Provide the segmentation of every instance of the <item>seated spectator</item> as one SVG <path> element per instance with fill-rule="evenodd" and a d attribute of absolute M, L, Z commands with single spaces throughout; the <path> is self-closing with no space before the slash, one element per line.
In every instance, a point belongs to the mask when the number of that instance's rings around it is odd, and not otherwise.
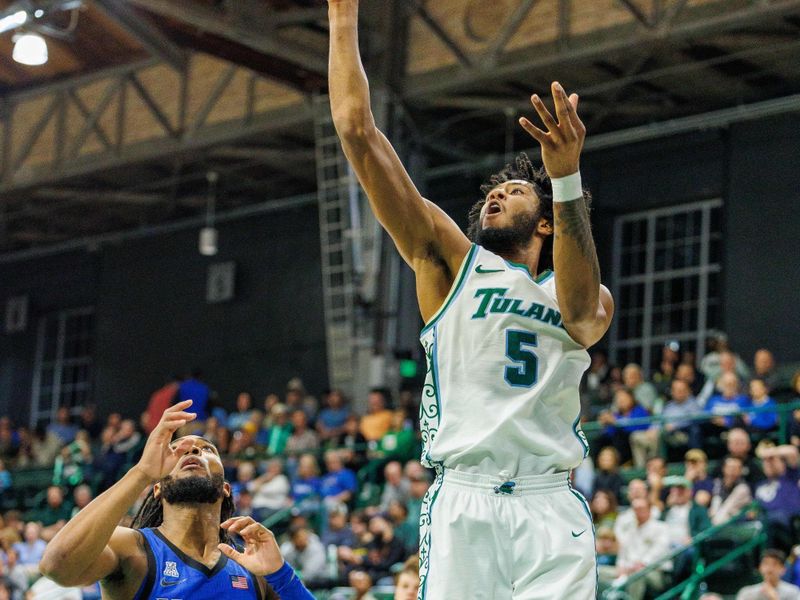
<path fill-rule="evenodd" d="M 731 428 L 741 421 L 741 417 L 735 414 L 749 407 L 749 401 L 748 397 L 740 393 L 740 383 L 738 377 L 733 373 L 723 373 L 717 383 L 721 392 L 710 397 L 705 406 L 705 412 L 713 416 L 710 423 L 706 423 L 704 429 L 708 435 L 714 435 Z"/>
<path fill-rule="evenodd" d="M 777 408 L 777 403 L 769 396 L 769 392 L 765 379 L 755 378 L 750 381 L 749 392 L 750 390 L 750 407 L 764 410 L 767 412 L 759 412 L 747 413 L 743 416 L 743 420 L 751 432 L 761 432 L 770 431 L 776 429 L 778 424 L 778 417 L 777 413 L 767 409 Z"/>
<path fill-rule="evenodd" d="M 201 436 L 213 443 L 218 449 L 221 454 L 227 454 L 229 450 L 230 438 L 230 434 L 228 429 L 221 425 L 217 417 L 212 415 L 205 421 L 205 429 Z"/>
<path fill-rule="evenodd" d="M 291 415 L 291 421 L 293 430 L 286 443 L 285 451 L 291 455 L 296 455 L 305 452 L 319 448 L 319 441 L 316 432 L 308 427 L 308 418 L 306 414 L 303 410 L 295 410 Z"/>
<path fill-rule="evenodd" d="M 395 589 L 394 600 L 415 600 L 418 596 L 420 583 L 419 570 L 419 558 L 416 554 L 406 559 L 402 569 L 395 579 Z"/>
<path fill-rule="evenodd" d="M 606 352 L 598 349 L 592 349 L 590 366 L 581 382 L 580 390 L 581 396 L 582 414 L 588 419 L 592 419 L 599 413 L 601 408 L 610 404 L 612 392 L 610 386 L 610 367 Z"/>
<path fill-rule="evenodd" d="M 344 466 L 339 451 L 335 450 L 327 450 L 324 456 L 327 472 L 321 480 L 320 489 L 323 501 L 327 507 L 340 503 L 348 503 L 353 500 L 357 491 L 357 480 L 354 472 Z"/>
<path fill-rule="evenodd" d="M 793 543 L 792 518 L 800 513 L 800 489 L 797 484 L 800 477 L 798 466 L 800 457 L 796 448 L 790 445 L 777 447 L 770 445 L 759 446 L 757 453 L 761 459 L 766 479 L 757 485 L 755 491 L 755 498 L 764 510 L 767 518 L 767 529 L 771 546 L 784 550 L 790 550 Z"/>
<path fill-rule="evenodd" d="M 404 411 L 400 410 L 392 411 L 392 416 L 389 431 L 380 439 L 376 450 L 371 453 L 372 458 L 380 458 L 407 461 L 417 455 L 416 438 L 413 429 L 405 427 L 406 417 Z"/>
<path fill-rule="evenodd" d="M 29 588 L 29 577 L 28 572 L 24 566 L 19 563 L 19 558 L 17 552 L 14 548 L 9 548 L 6 552 L 6 562 L 4 572 L 5 583 L 8 585 L 10 593 L 10 600 L 23 600 L 25 591 Z M 2 596 L 0 596 L 0 600 L 2 600 Z"/>
<path fill-rule="evenodd" d="M 316 423 L 316 427 L 320 440 L 324 442 L 335 438 L 343 433 L 344 429 L 344 425 L 351 412 L 347 405 L 344 394 L 339 390 L 334 389 L 329 392 L 326 399 L 326 407 L 320 411 Z"/>
<path fill-rule="evenodd" d="M 601 527 L 596 530 L 596 549 L 597 563 L 599 568 L 608 567 L 614 567 L 616 563 L 618 552 L 618 545 L 617 540 L 612 528 L 608 527 Z"/>
<path fill-rule="evenodd" d="M 740 458 L 734 457 L 729 457 L 724 460 L 721 477 L 715 480 L 709 507 L 709 514 L 715 526 L 726 522 L 739 513 L 753 500 L 750 488 L 743 478 L 743 464 Z"/>
<path fill-rule="evenodd" d="M 753 372 L 754 378 L 762 379 L 770 390 L 775 389 L 780 383 L 780 379 L 779 374 L 776 369 L 776 362 L 773 353 L 766 348 L 761 348 L 754 353 L 753 366 Z"/>
<path fill-rule="evenodd" d="M 636 527 L 636 516 L 631 507 L 636 500 L 641 498 L 648 499 L 650 494 L 646 482 L 640 479 L 634 479 L 629 482 L 627 489 L 628 509 L 620 511 L 614 525 L 614 532 L 618 541 L 630 535 L 630 530 Z M 661 512 L 659 508 L 651 505 L 650 510 L 654 518 L 660 518 Z"/>
<path fill-rule="evenodd" d="M 361 433 L 368 442 L 380 440 L 390 429 L 392 417 L 392 413 L 386 406 L 386 394 L 381 390 L 375 389 L 369 392 L 367 400 L 367 414 L 361 418 L 360 427 Z"/>
<path fill-rule="evenodd" d="M 376 515 L 369 521 L 369 529 L 373 536 L 373 540 L 368 547 L 367 557 L 363 560 L 362 565 L 375 581 L 380 582 L 380 580 L 391 576 L 391 570 L 392 566 L 405 560 L 406 554 L 404 544 L 395 536 L 393 524 L 385 517 L 381 515 Z"/>
<path fill-rule="evenodd" d="M 624 481 L 619 472 L 619 454 L 614 447 L 608 446 L 600 451 L 597 457 L 597 467 L 595 471 L 594 488 L 593 495 L 602 490 L 610 491 L 617 500 L 620 496 Z"/>
<path fill-rule="evenodd" d="M 321 538 L 322 543 L 326 548 L 333 544 L 335 547 L 343 546 L 353 547 L 356 543 L 355 536 L 348 522 L 348 510 L 346 505 L 342 504 L 338 504 L 330 507 L 328 510 L 328 520 L 327 527 Z"/>
<path fill-rule="evenodd" d="M 272 426 L 272 409 L 279 404 L 281 404 L 280 398 L 276 393 L 271 393 L 266 395 L 263 404 L 263 411 L 265 415 L 264 420 L 260 428 L 267 430 Z"/>
<path fill-rule="evenodd" d="M 664 486 L 668 491 L 664 510 L 660 519 L 669 525 L 669 537 L 670 545 L 674 548 L 686 545 L 697 534 L 711 526 L 707 508 L 699 505 L 693 501 L 692 488 L 692 483 L 684 477 L 677 476 L 665 477 Z"/>
<path fill-rule="evenodd" d="M 698 396 L 703 386 L 701 379 L 696 370 L 693 364 L 683 362 L 676 367 L 675 379 L 682 381 L 688 385 L 691 391 L 691 394 L 696 398 L 698 405 L 702 407 L 702 404 Z"/>
<path fill-rule="evenodd" d="M 295 476 L 291 479 L 291 494 L 294 505 L 299 511 L 309 515 L 315 514 L 319 511 L 321 496 L 321 483 L 319 466 L 315 457 L 313 454 L 304 454 L 299 457 L 298 465 Z"/>
<path fill-rule="evenodd" d="M 785 565 L 786 557 L 784 553 L 776 549 L 768 549 L 763 552 L 759 566 L 759 572 L 764 580 L 760 583 L 742 588 L 736 596 L 736 600 L 800 600 L 800 588 L 781 580 L 786 571 Z"/>
<path fill-rule="evenodd" d="M 56 420 L 47 427 L 48 431 L 58 437 L 62 445 L 70 444 L 74 439 L 78 431 L 78 426 L 73 423 L 69 407 L 65 406 L 58 407 L 56 415 Z"/>
<path fill-rule="evenodd" d="M 690 418 L 703 412 L 692 392 L 690 386 L 684 380 L 674 379 L 670 386 L 670 399 L 666 404 L 662 412 L 662 416 L 668 419 L 663 426 L 663 436 L 668 446 L 675 446 L 693 448 L 702 448 L 702 441 L 700 430 L 700 422 L 694 421 Z"/>
<path fill-rule="evenodd" d="M 280 549 L 284 559 L 294 567 L 301 574 L 303 581 L 312 586 L 327 580 L 326 555 L 325 548 L 316 534 L 306 527 L 291 527 L 289 533 L 289 539 L 281 545 Z"/>
<path fill-rule="evenodd" d="M 288 408 L 283 404 L 276 404 L 272 409 L 270 415 L 271 424 L 267 432 L 267 441 L 266 448 L 269 455 L 274 456 L 284 454 L 287 442 L 292 433 L 292 428 L 288 421 Z"/>
<path fill-rule="evenodd" d="M 714 485 L 713 478 L 709 477 L 708 472 L 708 459 L 706 453 L 700 449 L 691 449 L 685 454 L 684 463 L 684 477 L 692 483 L 692 487 L 693 495 L 702 490 L 711 495 Z"/>
<path fill-rule="evenodd" d="M 674 339 L 665 343 L 662 347 L 661 358 L 658 370 L 652 375 L 651 379 L 657 394 L 661 397 L 667 396 L 672 382 L 675 377 L 677 367 L 680 361 L 680 343 Z"/>
<path fill-rule="evenodd" d="M 409 478 L 411 482 L 409 493 L 410 497 L 407 503 L 408 511 L 408 517 L 407 521 L 414 529 L 415 537 L 414 542 L 414 546 L 419 547 L 419 525 L 423 502 L 431 483 L 427 472 L 421 466 L 417 461 L 409 461 L 406 466 L 406 474 Z M 414 465 L 419 468 L 419 472 L 415 469 L 408 469 L 409 465 Z"/>
<path fill-rule="evenodd" d="M 37 467 L 48 467 L 52 465 L 62 446 L 59 438 L 54 434 L 46 431 L 44 425 L 38 424 L 32 432 L 22 427 L 18 433 L 19 444 L 15 464 L 18 468 Z"/>
<path fill-rule="evenodd" d="M 401 464 L 396 461 L 391 461 L 384 466 L 384 476 L 385 482 L 378 508 L 378 512 L 387 512 L 392 501 L 397 501 L 404 504 L 409 500 L 411 483 L 409 479 L 404 476 Z"/>
<path fill-rule="evenodd" d="M 64 446 L 54 462 L 52 485 L 63 486 L 72 489 L 84 482 L 93 460 L 92 452 L 87 431 L 80 430 L 72 442 Z"/>
<path fill-rule="evenodd" d="M 253 497 L 251 493 L 248 489 L 244 488 L 239 491 L 234 500 L 235 516 L 249 516 L 255 519 L 260 515 L 255 510 L 252 503 L 253 501 Z"/>
<path fill-rule="evenodd" d="M 612 445 L 619 454 L 621 463 L 625 464 L 631 460 L 632 454 L 630 443 L 630 436 L 632 432 L 645 430 L 650 426 L 646 424 L 628 424 L 628 420 L 643 418 L 649 416 L 648 410 L 637 404 L 634 396 L 631 390 L 627 388 L 621 388 L 615 393 L 614 410 L 601 413 L 598 419 L 600 423 L 606 426 L 600 438 L 595 443 L 599 445 Z"/>
<path fill-rule="evenodd" d="M 253 496 L 252 504 L 254 511 L 258 516 L 256 520 L 261 521 L 290 504 L 289 493 L 291 488 L 289 480 L 283 472 L 283 462 L 276 457 L 267 462 L 266 472 L 249 483 L 247 487 Z"/>
<path fill-rule="evenodd" d="M 241 430 L 245 423 L 251 420 L 252 414 L 252 396 L 247 392 L 240 392 L 237 397 L 236 402 L 236 411 L 232 413 L 228 416 L 227 423 L 228 428 L 232 431 Z"/>
<path fill-rule="evenodd" d="M 354 536 L 354 542 L 351 546 L 343 545 L 338 548 L 338 556 L 340 567 L 340 572 L 345 574 L 362 564 L 366 558 L 369 546 L 373 540 L 373 536 L 369 529 L 369 522 L 364 512 L 360 511 L 356 511 L 351 514 L 350 521 L 350 526 Z"/>
<path fill-rule="evenodd" d="M 410 524 L 408 520 L 409 511 L 405 503 L 394 500 L 390 503 L 386 513 L 394 527 L 396 537 L 402 541 L 407 553 L 412 554 L 418 551 L 417 542 L 419 534 L 419 526 Z"/>
<path fill-rule="evenodd" d="M 637 498 L 632 502 L 631 509 L 635 517 L 635 523 L 633 528 L 625 530 L 622 535 L 618 535 L 619 551 L 616 566 L 618 576 L 622 577 L 634 574 L 669 553 L 669 526 L 654 516 L 648 498 Z M 642 600 L 648 592 L 657 592 L 663 590 L 665 586 L 664 570 L 670 568 L 669 563 L 650 572 L 642 579 L 627 587 L 627 592 L 632 600 Z"/>
<path fill-rule="evenodd" d="M 51 484 L 46 491 L 46 502 L 43 508 L 33 510 L 27 515 L 27 519 L 40 522 L 46 529 L 58 524 L 62 525 L 71 518 L 72 512 L 72 507 L 65 501 L 63 488 Z M 49 541 L 47 536 L 43 536 L 45 540 Z M 56 533 L 54 531 L 50 537 Z"/>
<path fill-rule="evenodd" d="M 240 461 L 237 466 L 235 479 L 230 482 L 232 497 L 236 503 L 238 496 L 243 490 L 248 489 L 250 485 L 255 478 L 256 474 L 256 469 L 254 464 L 249 461 Z"/>
<path fill-rule="evenodd" d="M 40 523 L 31 521 L 25 524 L 23 536 L 23 541 L 15 543 L 12 547 L 17 553 L 19 564 L 26 568 L 29 576 L 39 573 L 38 568 L 46 547 L 46 543 L 41 537 L 42 527 Z"/>
<path fill-rule="evenodd" d="M 0 459 L 0 494 L 3 494 L 12 488 L 12 477 L 10 473 L 7 469 L 4 461 Z"/>
<path fill-rule="evenodd" d="M 758 483 L 764 479 L 764 473 L 755 458 L 751 453 L 752 447 L 749 433 L 741 428 L 735 428 L 730 430 L 726 441 L 727 451 L 726 457 L 733 457 L 741 459 L 743 467 L 743 476 L 745 480 L 751 488 L 752 491 Z M 722 472 L 722 465 L 720 465 L 714 474 L 718 478 Z"/>
<path fill-rule="evenodd" d="M 663 511 L 668 491 L 664 486 L 664 480 L 667 475 L 667 467 L 665 459 L 659 456 L 649 458 L 646 464 L 646 478 L 651 505 Z"/>
<path fill-rule="evenodd" d="M 95 404 L 87 404 L 81 408 L 81 410 L 77 424 L 80 430 L 86 431 L 88 435 L 88 439 L 90 443 L 98 440 L 103 427 L 103 425 L 97 415 L 97 410 Z"/>
<path fill-rule="evenodd" d="M 649 413 L 658 414 L 660 411 L 660 402 L 656 388 L 650 383 L 645 381 L 641 367 L 633 363 L 626 365 L 622 372 L 623 383 L 632 393 L 635 399 L 636 404 L 642 407 Z"/>
<path fill-rule="evenodd" d="M 700 370 L 706 379 L 706 385 L 701 393 L 704 398 L 708 398 L 714 393 L 713 391 L 720 376 L 725 373 L 732 373 L 742 380 L 748 380 L 750 376 L 750 372 L 747 366 L 741 358 L 729 350 L 727 344 L 727 338 L 721 339 L 726 334 L 718 334 L 718 339 L 714 344 L 714 348 L 704 356 L 700 364 Z M 710 392 L 705 391 L 708 387 L 712 388 Z"/>
<path fill-rule="evenodd" d="M 0 520 L 0 545 L 4 548 L 9 548 L 23 539 L 23 532 L 25 524 L 21 517 L 20 511 L 15 510 L 8 510 Z"/>
<path fill-rule="evenodd" d="M 73 489 L 73 506 L 70 518 L 74 517 L 76 515 L 92 501 L 93 495 L 91 488 L 86 484 L 82 484 Z"/>
<path fill-rule="evenodd" d="M 590 504 L 592 519 L 596 529 L 601 527 L 612 528 L 617 517 L 617 498 L 611 491 L 600 489 L 594 495 Z"/>
<path fill-rule="evenodd" d="M 346 420 L 341 434 L 330 441 L 331 446 L 339 449 L 343 460 L 347 467 L 356 471 L 360 469 L 366 462 L 367 439 L 359 432 L 359 416 L 351 414 Z"/>
<path fill-rule="evenodd" d="M 376 598 L 371 592 L 373 582 L 371 577 L 366 571 L 360 570 L 354 570 L 350 572 L 348 579 L 349 584 L 355 592 L 355 596 L 352 596 L 353 600 L 376 600 Z"/>

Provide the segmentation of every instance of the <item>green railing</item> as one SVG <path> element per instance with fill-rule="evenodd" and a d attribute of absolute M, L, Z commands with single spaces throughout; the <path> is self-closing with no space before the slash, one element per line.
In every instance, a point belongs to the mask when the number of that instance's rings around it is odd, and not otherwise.
<path fill-rule="evenodd" d="M 625 581 L 607 588 L 601 595 L 602 600 L 629 600 L 630 596 L 626 591 L 630 586 L 644 579 L 652 572 L 662 569 L 671 562 L 688 551 L 693 551 L 692 575 L 674 587 L 658 595 L 656 600 L 669 600 L 680 597 L 681 600 L 691 600 L 696 597 L 699 588 L 703 581 L 718 570 L 758 547 L 764 547 L 767 537 L 763 523 L 759 520 L 751 520 L 744 523 L 754 533 L 718 559 L 706 566 L 701 551 L 701 544 L 713 539 L 725 539 L 722 534 L 734 531 L 743 527 L 742 521 L 751 513 L 759 510 L 758 504 L 754 502 L 726 522 L 712 527 L 703 531 L 691 539 L 689 543 L 676 549 L 630 576 Z"/>

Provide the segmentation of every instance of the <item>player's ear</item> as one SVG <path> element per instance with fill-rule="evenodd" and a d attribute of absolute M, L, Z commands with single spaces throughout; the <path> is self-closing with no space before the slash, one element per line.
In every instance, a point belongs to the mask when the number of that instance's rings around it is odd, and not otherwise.
<path fill-rule="evenodd" d="M 154 484 L 153 489 L 153 495 L 156 500 L 160 500 L 161 490 L 161 486 L 160 482 L 158 482 Z"/>
<path fill-rule="evenodd" d="M 540 218 L 536 228 L 537 233 L 545 237 L 551 236 L 554 233 L 552 221 L 543 217 Z"/>
<path fill-rule="evenodd" d="M 231 488 L 230 484 L 226 481 L 223 485 L 223 493 L 226 498 L 231 496 Z"/>

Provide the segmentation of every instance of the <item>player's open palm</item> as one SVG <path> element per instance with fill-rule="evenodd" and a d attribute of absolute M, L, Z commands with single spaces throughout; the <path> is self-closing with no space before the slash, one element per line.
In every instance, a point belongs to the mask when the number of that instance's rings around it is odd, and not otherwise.
<path fill-rule="evenodd" d="M 158 424 L 149 436 L 137 468 L 148 476 L 151 480 L 156 481 L 169 474 L 183 455 L 191 448 L 193 443 L 193 439 L 183 439 L 171 446 L 172 436 L 176 430 L 196 418 L 196 414 L 185 411 L 192 405 L 191 399 L 177 403 L 165 410 Z"/>
<path fill-rule="evenodd" d="M 258 576 L 264 576 L 272 574 L 280 570 L 283 565 L 284 561 L 274 535 L 271 531 L 250 517 L 234 517 L 222 523 L 221 527 L 231 535 L 236 534 L 240 536 L 245 543 L 244 552 L 240 552 L 226 544 L 219 544 L 219 548 L 222 553 L 239 564 L 251 573 Z"/>
<path fill-rule="evenodd" d="M 538 95 L 534 94 L 531 100 L 545 127 L 546 131 L 535 126 L 526 118 L 519 118 L 520 125 L 541 144 L 542 160 L 548 174 L 552 179 L 571 175 L 579 170 L 579 161 L 584 142 L 586 131 L 585 127 L 577 113 L 579 99 L 577 94 L 568 95 L 564 89 L 558 82 L 554 82 L 551 87 L 557 118 L 552 115 Z"/>

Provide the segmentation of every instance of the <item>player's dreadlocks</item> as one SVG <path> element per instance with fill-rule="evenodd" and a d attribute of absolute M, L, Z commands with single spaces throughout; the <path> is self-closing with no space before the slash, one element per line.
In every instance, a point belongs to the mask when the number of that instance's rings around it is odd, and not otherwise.
<path fill-rule="evenodd" d="M 132 521 L 132 528 L 136 529 L 151 528 L 157 527 L 161 525 L 163 521 L 163 508 L 161 500 L 155 498 L 153 489 L 151 489 Z M 235 509 L 232 497 L 230 496 L 223 496 L 221 509 L 220 524 L 233 516 Z M 221 543 L 232 545 L 232 541 L 226 530 L 220 528 L 219 533 Z"/>

